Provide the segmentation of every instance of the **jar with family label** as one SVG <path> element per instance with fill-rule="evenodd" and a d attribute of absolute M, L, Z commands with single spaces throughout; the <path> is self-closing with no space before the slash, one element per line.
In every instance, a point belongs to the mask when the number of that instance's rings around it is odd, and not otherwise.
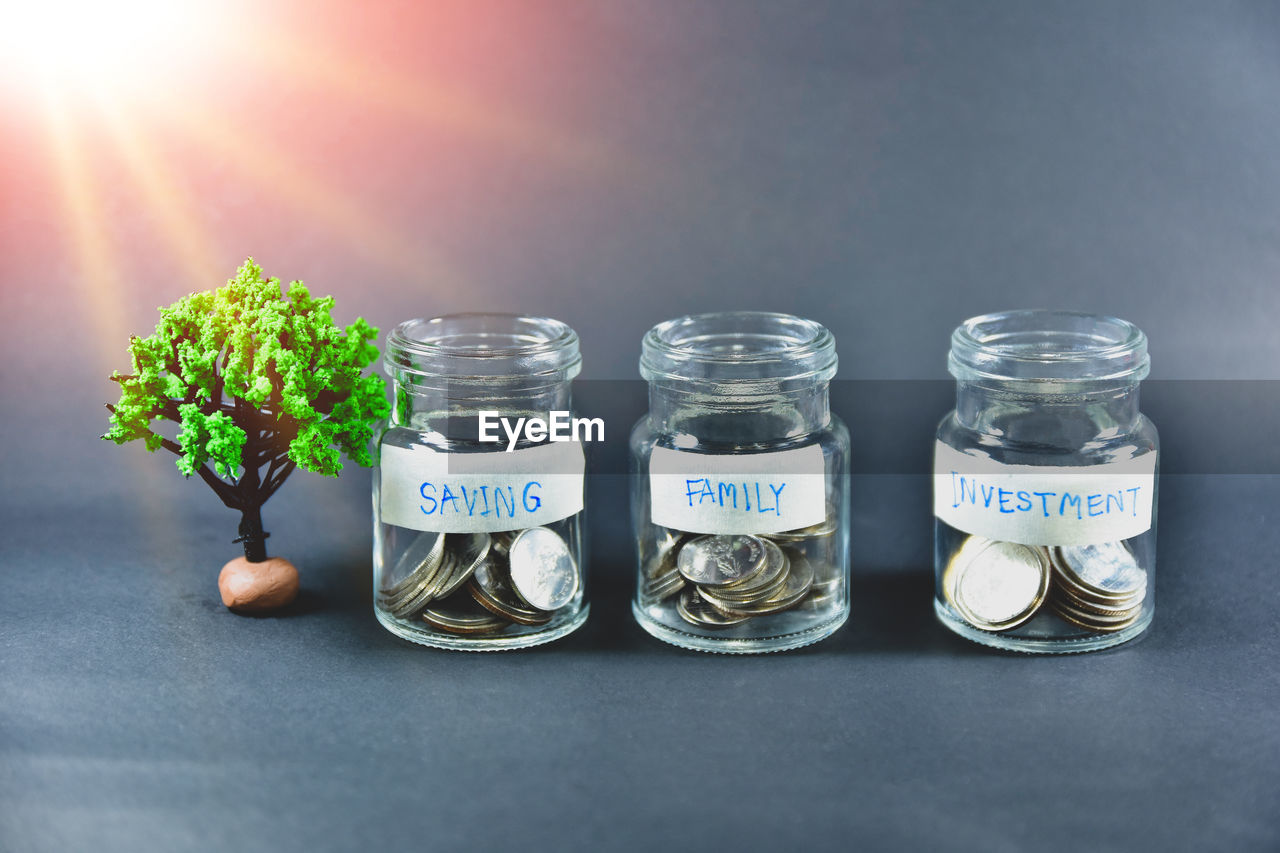
<path fill-rule="evenodd" d="M 1117 318 L 1067 312 L 1033 310 L 990 314 L 968 320 L 953 333 L 948 368 L 957 380 L 957 404 L 938 427 L 934 471 L 936 613 L 943 624 L 971 641 L 1020 652 L 1061 653 L 1105 649 L 1135 638 L 1148 628 L 1154 614 L 1158 439 L 1155 427 L 1139 410 L 1139 383 L 1150 371 L 1146 337 L 1135 325 Z"/>
<path fill-rule="evenodd" d="M 551 319 L 491 314 L 467 314 L 403 322 L 388 335 L 384 365 L 395 386 L 393 415 L 379 439 L 379 458 L 374 477 L 374 611 L 380 622 L 395 635 L 429 646 L 476 651 L 523 648 L 562 637 L 583 624 L 588 614 L 583 560 L 584 458 L 582 446 L 567 429 L 558 441 L 545 425 L 566 423 L 572 409 L 571 383 L 581 364 L 577 334 L 564 323 Z"/>
<path fill-rule="evenodd" d="M 642 627 L 661 640 L 694 650 L 729 653 L 771 652 L 804 646 L 829 636 L 845 622 L 849 614 L 847 505 L 849 486 L 849 436 L 843 424 L 829 411 L 828 390 L 837 365 L 834 339 L 827 329 L 815 322 L 783 314 L 738 312 L 686 316 L 651 328 L 643 340 L 640 370 L 649 387 L 649 412 L 631 431 L 632 510 L 639 572 L 632 611 Z"/>

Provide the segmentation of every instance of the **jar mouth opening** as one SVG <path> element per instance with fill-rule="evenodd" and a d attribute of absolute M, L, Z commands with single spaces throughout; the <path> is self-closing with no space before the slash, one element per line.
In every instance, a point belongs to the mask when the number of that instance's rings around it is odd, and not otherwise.
<path fill-rule="evenodd" d="M 1133 323 L 1109 316 L 1067 311 L 1034 309 L 993 313 L 970 318 L 956 328 L 952 336 L 948 370 L 959 380 L 978 379 L 1040 381 L 1142 380 L 1150 371 L 1146 335 Z"/>
<path fill-rule="evenodd" d="M 821 323 L 782 313 L 740 311 L 688 315 L 663 322 L 651 328 L 643 339 L 640 372 L 648 380 L 665 378 L 723 380 L 801 378 L 812 376 L 829 380 L 837 368 L 834 338 Z"/>
<path fill-rule="evenodd" d="M 419 318 L 402 322 L 387 335 L 386 368 L 459 377 L 516 374 L 536 375 L 575 370 L 581 361 L 577 334 L 566 323 L 550 318 L 494 313 L 461 313 L 427 319 Z"/>

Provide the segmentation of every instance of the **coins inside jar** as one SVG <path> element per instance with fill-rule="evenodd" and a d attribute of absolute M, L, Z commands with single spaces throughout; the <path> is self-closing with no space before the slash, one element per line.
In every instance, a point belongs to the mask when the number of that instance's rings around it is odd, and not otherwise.
<path fill-rule="evenodd" d="M 1140 616 L 1147 592 L 1148 576 L 1130 549 L 1123 542 L 1090 545 L 1057 547 L 1050 550 L 1054 582 L 1053 607 L 1058 616 L 1076 626 L 1100 632 L 1118 631 L 1135 623 Z"/>
<path fill-rule="evenodd" d="M 795 607 L 806 600 L 815 587 L 815 569 L 799 548 L 804 539 L 798 536 L 768 537 L 743 534 L 720 534 L 698 535 L 667 531 L 650 563 L 643 568 L 639 597 L 647 605 L 675 598 L 675 612 L 689 624 L 704 628 L 722 628 L 743 623 L 751 618 L 781 612 Z"/>
<path fill-rule="evenodd" d="M 421 533 L 406 549 L 377 595 L 379 607 L 399 619 L 420 619 L 435 630 L 462 635 L 498 634 L 513 624 L 537 626 L 549 623 L 560 608 L 570 605 L 581 588 L 580 571 L 566 541 L 548 527 L 495 533 Z"/>
<path fill-rule="evenodd" d="M 950 559 L 941 579 L 941 591 L 946 600 L 968 623 L 982 630 L 996 632 L 1011 630 L 1025 624 L 1044 607 L 1072 626 L 1098 632 L 1119 631 L 1140 619 L 1147 590 L 1147 575 L 1126 543 L 1116 542 L 1075 546 L 1046 547 L 991 540 L 977 535 L 968 537 Z"/>

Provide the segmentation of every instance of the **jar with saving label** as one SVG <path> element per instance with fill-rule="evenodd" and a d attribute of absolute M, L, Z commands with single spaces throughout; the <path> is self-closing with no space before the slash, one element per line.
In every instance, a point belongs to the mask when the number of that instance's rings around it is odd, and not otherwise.
<path fill-rule="evenodd" d="M 828 390 L 837 365 L 834 338 L 817 322 L 777 313 L 735 312 L 687 316 L 657 325 L 643 338 L 640 372 L 648 382 L 649 410 L 631 433 L 632 511 L 639 569 L 632 611 L 641 626 L 655 637 L 681 647 L 710 652 L 741 653 L 771 652 L 808 645 L 829 636 L 845 622 L 849 614 L 847 505 L 849 486 L 849 434 L 829 409 Z"/>
<path fill-rule="evenodd" d="M 584 454 L 579 441 L 549 439 L 572 410 L 571 385 L 581 366 L 577 334 L 565 324 L 553 319 L 493 314 L 465 314 L 401 323 L 387 337 L 384 365 L 394 384 L 395 399 L 391 419 L 380 437 L 374 480 L 374 608 L 377 618 L 393 634 L 424 645 L 465 650 L 513 649 L 544 643 L 566 635 L 584 623 L 588 612 L 584 568 Z"/>
<path fill-rule="evenodd" d="M 1146 336 L 1132 323 L 1110 317 L 1059 311 L 1028 310 L 991 314 L 968 319 L 953 333 L 948 367 L 957 382 L 956 408 L 943 419 L 936 434 L 934 464 L 935 562 L 935 612 L 945 626 L 974 642 L 1016 651 L 1048 653 L 1098 650 L 1131 640 L 1147 629 L 1154 615 L 1158 438 L 1155 427 L 1139 410 L 1139 383 L 1150 371 Z"/>

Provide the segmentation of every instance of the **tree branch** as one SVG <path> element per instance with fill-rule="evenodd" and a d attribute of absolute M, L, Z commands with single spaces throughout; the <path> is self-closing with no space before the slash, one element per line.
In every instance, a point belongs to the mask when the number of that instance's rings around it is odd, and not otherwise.
<path fill-rule="evenodd" d="M 267 480 L 261 491 L 263 503 L 270 498 L 283 484 L 296 467 L 296 462 L 289 460 L 279 471 L 274 478 Z"/>
<path fill-rule="evenodd" d="M 243 509 L 243 503 L 235 486 L 219 478 L 216 473 L 206 465 L 202 465 L 194 472 L 205 481 L 225 505 L 233 509 L 239 510 Z M 161 447 L 179 456 L 184 455 L 181 447 L 178 443 L 161 436 Z"/>

